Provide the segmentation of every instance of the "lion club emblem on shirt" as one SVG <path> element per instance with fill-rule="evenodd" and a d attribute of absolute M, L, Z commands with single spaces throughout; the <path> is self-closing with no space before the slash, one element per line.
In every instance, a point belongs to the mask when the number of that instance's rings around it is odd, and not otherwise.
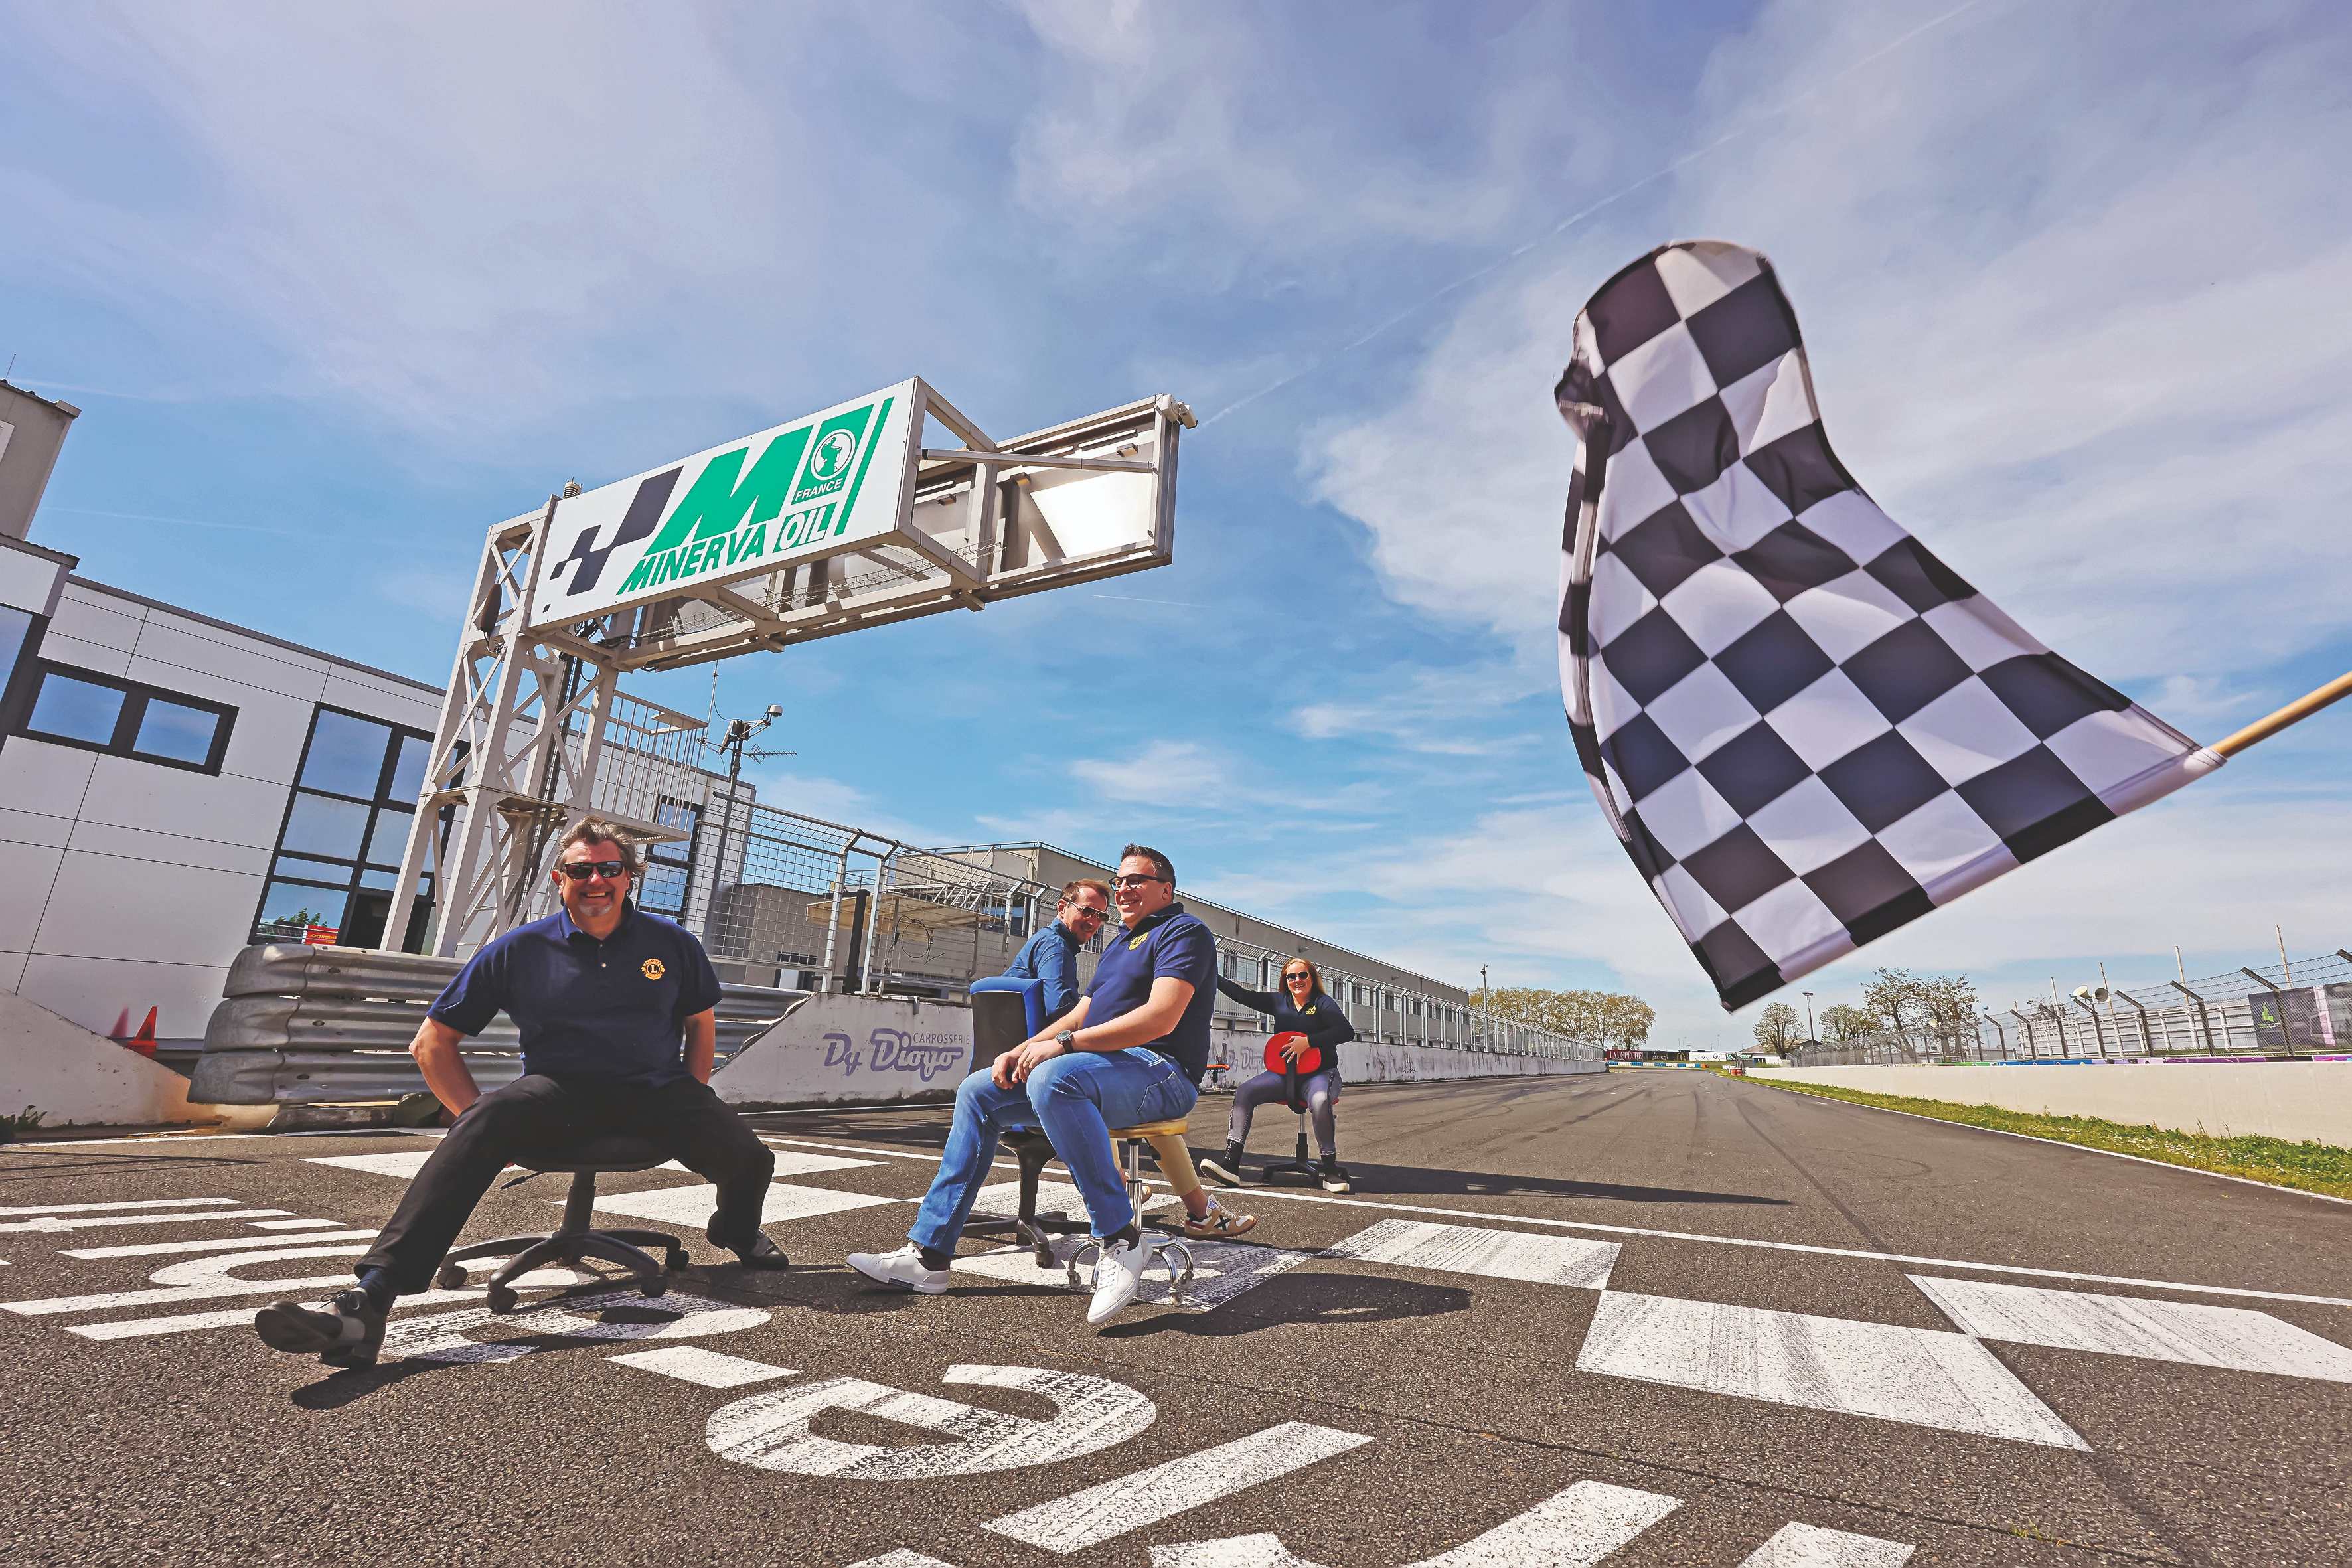
<path fill-rule="evenodd" d="M 666 973 L 665 965 L 658 958 L 646 958 L 641 967 L 642 973 L 649 980 L 660 980 Z"/>

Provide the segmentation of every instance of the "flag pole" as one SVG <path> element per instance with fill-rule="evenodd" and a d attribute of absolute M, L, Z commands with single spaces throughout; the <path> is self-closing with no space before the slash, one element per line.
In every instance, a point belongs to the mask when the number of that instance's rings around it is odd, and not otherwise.
<path fill-rule="evenodd" d="M 2352 673 L 2347 673 L 2213 744 L 2210 750 L 2228 758 L 2338 700 L 2352 696 Z"/>

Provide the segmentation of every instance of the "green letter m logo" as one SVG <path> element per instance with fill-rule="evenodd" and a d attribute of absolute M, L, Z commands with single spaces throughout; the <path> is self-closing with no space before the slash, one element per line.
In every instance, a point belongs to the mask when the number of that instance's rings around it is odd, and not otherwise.
<path fill-rule="evenodd" d="M 809 426 L 784 431 L 769 444 L 747 476 L 740 472 L 750 447 L 721 453 L 708 463 L 655 538 L 645 547 L 646 558 L 692 541 L 730 534 L 747 521 L 772 521 L 783 506 L 811 435 Z"/>

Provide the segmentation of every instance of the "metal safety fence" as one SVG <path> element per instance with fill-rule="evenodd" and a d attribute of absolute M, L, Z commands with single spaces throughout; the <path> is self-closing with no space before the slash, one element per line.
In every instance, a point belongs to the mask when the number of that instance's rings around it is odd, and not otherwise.
<path fill-rule="evenodd" d="M 1886 1065 L 1920 1062 L 2095 1060 L 2221 1055 L 2328 1055 L 2352 1052 L 2352 951 L 2337 951 L 2192 979 L 2185 975 L 2148 986 L 2110 988 L 2102 982 L 2063 992 L 2053 978 L 2050 995 L 1982 1007 L 1972 1028 L 1932 1032 L 1878 1030 L 1851 1040 L 1805 1047 L 1794 1058 L 1804 1066 Z"/>
<path fill-rule="evenodd" d="M 715 790 L 692 855 L 700 883 L 687 898 L 683 921 L 698 933 L 725 979 L 792 989 L 957 998 L 974 979 L 1003 973 L 1032 934 L 1054 918 L 1060 890 L 961 858 L 764 804 L 734 801 Z M 1485 1016 L 1463 998 L 1322 964 L 1326 988 L 1367 1043 L 1453 1047 L 1477 1052 L 1599 1062 L 1600 1047 L 1524 1023 Z M 1288 953 L 1229 938 L 1220 943 L 1220 973 L 1252 990 L 1273 991 Z M 1112 931 L 1108 926 L 1082 947 L 1077 958 L 1079 984 L 1088 981 Z M 1259 1016 L 1221 994 L 1217 1015 L 1227 1028 Z"/>

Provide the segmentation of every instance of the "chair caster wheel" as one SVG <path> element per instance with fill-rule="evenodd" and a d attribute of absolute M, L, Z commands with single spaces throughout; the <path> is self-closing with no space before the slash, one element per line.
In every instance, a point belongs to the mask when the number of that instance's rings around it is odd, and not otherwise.
<path fill-rule="evenodd" d="M 690 1261 L 688 1253 L 684 1248 L 671 1248 L 666 1252 L 664 1268 L 670 1272 L 680 1271 L 687 1268 Z"/>
<path fill-rule="evenodd" d="M 652 1276 L 639 1279 L 638 1288 L 642 1296 L 648 1299 L 658 1298 L 667 1293 L 667 1282 L 662 1276 Z"/>
<path fill-rule="evenodd" d="M 486 1303 L 490 1312 L 497 1316 L 510 1313 L 519 1303 L 519 1294 L 510 1288 L 501 1285 L 493 1284 L 488 1288 L 486 1294 Z"/>
<path fill-rule="evenodd" d="M 447 1264 L 440 1268 L 436 1279 L 436 1288 L 446 1290 L 463 1289 L 467 1281 L 467 1273 L 461 1265 Z"/>

